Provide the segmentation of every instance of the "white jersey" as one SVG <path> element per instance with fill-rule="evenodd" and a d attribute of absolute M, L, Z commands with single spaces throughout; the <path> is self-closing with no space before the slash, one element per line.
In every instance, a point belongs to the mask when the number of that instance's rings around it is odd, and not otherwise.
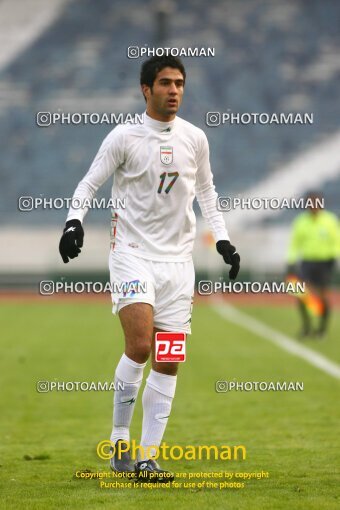
<path fill-rule="evenodd" d="M 121 125 L 112 130 L 104 140 L 88 172 L 78 185 L 73 198 L 91 200 L 100 186 L 113 174 L 112 199 L 125 204 L 125 208 L 113 210 L 111 230 L 112 246 L 116 252 L 129 253 L 155 261 L 183 262 L 191 259 L 196 227 L 196 221 L 193 209 L 193 200 L 197 197 L 203 215 L 207 220 L 216 241 L 229 239 L 222 214 L 217 208 L 217 197 L 210 168 L 208 142 L 204 132 L 190 123 L 178 117 L 169 122 L 161 122 L 153 119 L 144 112 L 143 123 Z M 67 220 L 77 219 L 82 222 L 87 210 L 70 208 Z"/>

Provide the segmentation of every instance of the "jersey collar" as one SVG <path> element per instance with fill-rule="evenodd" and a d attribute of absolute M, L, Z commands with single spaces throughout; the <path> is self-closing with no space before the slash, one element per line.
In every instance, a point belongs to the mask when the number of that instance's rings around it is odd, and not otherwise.
<path fill-rule="evenodd" d="M 153 119 L 148 115 L 147 116 L 146 110 L 143 115 L 144 119 L 144 125 L 149 128 L 153 129 L 159 132 L 162 132 L 167 133 L 171 132 L 174 127 L 176 121 L 176 117 L 174 120 L 168 122 L 164 122 Z"/>

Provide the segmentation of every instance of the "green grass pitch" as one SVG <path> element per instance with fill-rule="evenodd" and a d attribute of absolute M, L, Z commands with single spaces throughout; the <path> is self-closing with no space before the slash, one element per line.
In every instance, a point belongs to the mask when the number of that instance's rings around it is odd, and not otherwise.
<path fill-rule="evenodd" d="M 340 509 L 339 476 L 339 396 L 340 382 L 301 359 L 292 356 L 254 334 L 224 320 L 210 307 L 196 304 L 193 317 L 193 333 L 188 341 L 187 360 L 180 368 L 177 393 L 164 439 L 168 444 L 186 444 L 246 445 L 248 458 L 243 461 L 167 461 L 163 466 L 178 472 L 218 471 L 269 472 L 269 479 L 247 481 L 244 489 L 154 489 L 100 489 L 98 480 L 80 480 L 73 477 L 76 470 L 108 471 L 108 465 L 96 455 L 96 444 L 109 436 L 111 428 L 112 396 L 111 392 L 53 392 L 39 395 L 36 390 L 36 380 L 80 381 L 110 381 L 123 347 L 123 339 L 118 320 L 110 315 L 110 303 L 48 302 L 1 303 L 1 351 L 0 370 L 1 392 L 0 509 L 132 509 L 145 507 L 168 509 L 203 508 L 248 510 L 299 509 Z M 239 381 L 304 381 L 304 392 L 243 392 L 215 393 L 215 381 L 235 378 Z M 244 307 L 244 311 L 288 335 L 294 334 L 298 327 L 296 311 L 292 308 Z M 323 342 L 308 341 L 307 345 L 340 363 L 340 320 L 334 314 L 329 338 Z M 139 397 L 132 425 L 132 437 L 139 441 L 142 411 Z M 34 460 L 26 460 L 24 456 L 39 457 Z"/>

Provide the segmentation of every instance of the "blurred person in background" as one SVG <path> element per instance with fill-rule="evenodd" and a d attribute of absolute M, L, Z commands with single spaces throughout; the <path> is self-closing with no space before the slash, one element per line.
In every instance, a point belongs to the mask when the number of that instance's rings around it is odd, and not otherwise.
<path fill-rule="evenodd" d="M 309 192 L 306 197 L 307 210 L 299 215 L 293 222 L 288 254 L 288 266 L 287 271 L 288 275 L 294 275 L 306 283 L 306 292 L 297 299 L 298 306 L 302 321 L 302 327 L 298 337 L 303 338 L 310 336 L 317 338 L 323 338 L 326 334 L 329 322 L 330 308 L 327 292 L 339 253 L 339 225 L 337 215 L 323 209 L 323 196 L 317 192 Z M 312 327 L 312 315 L 317 317 L 317 328 Z"/>

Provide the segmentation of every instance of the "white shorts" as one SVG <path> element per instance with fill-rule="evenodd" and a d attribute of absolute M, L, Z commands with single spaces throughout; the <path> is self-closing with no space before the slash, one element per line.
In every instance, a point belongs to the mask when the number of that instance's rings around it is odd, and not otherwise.
<path fill-rule="evenodd" d="M 110 251 L 109 260 L 110 278 L 112 289 L 113 314 L 118 313 L 122 307 L 132 303 L 143 302 L 152 305 L 154 312 L 154 327 L 166 331 L 191 333 L 191 319 L 195 278 L 194 268 L 192 260 L 185 262 L 161 262 L 144 259 L 130 254 Z"/>

